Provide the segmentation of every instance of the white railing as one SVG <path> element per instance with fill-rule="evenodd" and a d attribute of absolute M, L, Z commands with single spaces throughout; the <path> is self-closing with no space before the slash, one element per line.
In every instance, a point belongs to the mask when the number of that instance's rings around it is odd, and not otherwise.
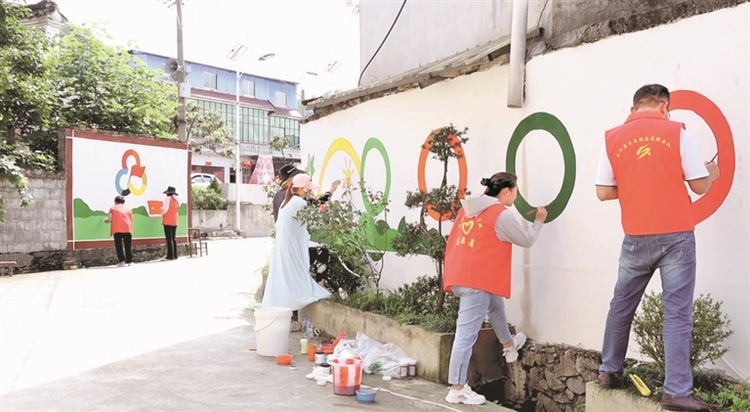
<path fill-rule="evenodd" d="M 274 157 L 282 157 L 282 153 L 280 151 L 272 150 L 269 145 L 260 143 L 252 143 L 240 142 L 240 154 L 246 156 L 271 155 Z M 301 153 L 300 148 L 294 147 L 296 148 L 290 148 L 284 149 L 284 155 L 288 158 L 300 159 Z"/>

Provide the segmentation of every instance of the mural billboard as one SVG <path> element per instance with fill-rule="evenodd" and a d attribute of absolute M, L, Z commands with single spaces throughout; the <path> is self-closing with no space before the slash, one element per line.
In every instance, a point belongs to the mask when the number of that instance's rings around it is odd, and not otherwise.
<path fill-rule="evenodd" d="M 165 241 L 161 217 L 161 208 L 167 186 L 175 186 L 180 204 L 177 233 L 178 240 L 187 236 L 190 192 L 189 180 L 190 150 L 184 143 L 126 136 L 66 130 L 66 144 L 68 180 L 67 203 L 68 249 L 104 247 L 111 243 L 110 225 L 104 221 L 116 195 L 125 196 L 125 205 L 133 211 L 133 244 L 157 243 Z"/>

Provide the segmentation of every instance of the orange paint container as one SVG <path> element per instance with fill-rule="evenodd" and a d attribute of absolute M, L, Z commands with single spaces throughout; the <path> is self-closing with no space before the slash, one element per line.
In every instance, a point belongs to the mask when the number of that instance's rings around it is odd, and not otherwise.
<path fill-rule="evenodd" d="M 308 344 L 308 360 L 312 362 L 314 362 L 315 358 L 316 346 L 317 345 L 309 343 L 311 344 Z"/>

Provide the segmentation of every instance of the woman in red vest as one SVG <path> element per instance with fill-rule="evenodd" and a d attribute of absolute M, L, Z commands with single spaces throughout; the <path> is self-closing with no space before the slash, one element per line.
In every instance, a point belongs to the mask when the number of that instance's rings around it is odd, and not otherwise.
<path fill-rule="evenodd" d="M 447 241 L 445 259 L 444 290 L 457 296 L 460 300 L 456 329 L 449 367 L 449 382 L 452 386 L 445 400 L 450 403 L 477 405 L 485 403 L 485 397 L 471 390 L 468 384 L 467 373 L 473 347 L 477 339 L 479 331 L 487 314 L 498 338 L 503 345 L 503 354 L 508 363 L 516 361 L 518 357 L 518 349 L 525 345 L 526 335 L 520 332 L 511 337 L 505 312 L 504 299 L 510 298 L 512 243 L 527 248 L 534 243 L 547 216 L 546 208 L 537 208 L 535 221 L 528 231 L 523 230 L 515 216 L 508 208 L 512 206 L 517 196 L 516 175 L 501 172 L 480 181 L 486 189 L 482 197 L 461 200 L 462 208 L 458 213 Z"/>
<path fill-rule="evenodd" d="M 175 188 L 171 186 L 168 186 L 167 190 L 162 192 L 167 195 L 162 204 L 162 223 L 164 227 L 167 249 L 167 256 L 160 260 L 174 260 L 178 258 L 176 236 L 176 232 L 178 224 L 178 214 L 180 205 Z"/>
<path fill-rule="evenodd" d="M 107 219 L 104 221 L 111 224 L 110 233 L 114 238 L 115 247 L 119 262 L 117 267 L 122 267 L 132 265 L 133 261 L 131 248 L 132 236 L 132 212 L 128 207 L 124 206 L 125 197 L 117 195 L 114 200 L 115 205 L 110 208 Z"/>

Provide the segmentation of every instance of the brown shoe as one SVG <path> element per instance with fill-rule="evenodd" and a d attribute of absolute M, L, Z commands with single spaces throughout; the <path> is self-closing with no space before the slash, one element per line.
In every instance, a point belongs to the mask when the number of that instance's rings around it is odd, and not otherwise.
<path fill-rule="evenodd" d="M 718 410 L 718 406 L 705 403 L 698 399 L 692 394 L 686 397 L 675 397 L 665 394 L 662 397 L 661 404 L 663 409 L 671 411 L 689 411 L 712 412 Z"/>
<path fill-rule="evenodd" d="M 599 373 L 597 380 L 598 384 L 603 388 L 610 389 L 618 389 L 623 387 L 622 382 L 622 373 Z"/>

